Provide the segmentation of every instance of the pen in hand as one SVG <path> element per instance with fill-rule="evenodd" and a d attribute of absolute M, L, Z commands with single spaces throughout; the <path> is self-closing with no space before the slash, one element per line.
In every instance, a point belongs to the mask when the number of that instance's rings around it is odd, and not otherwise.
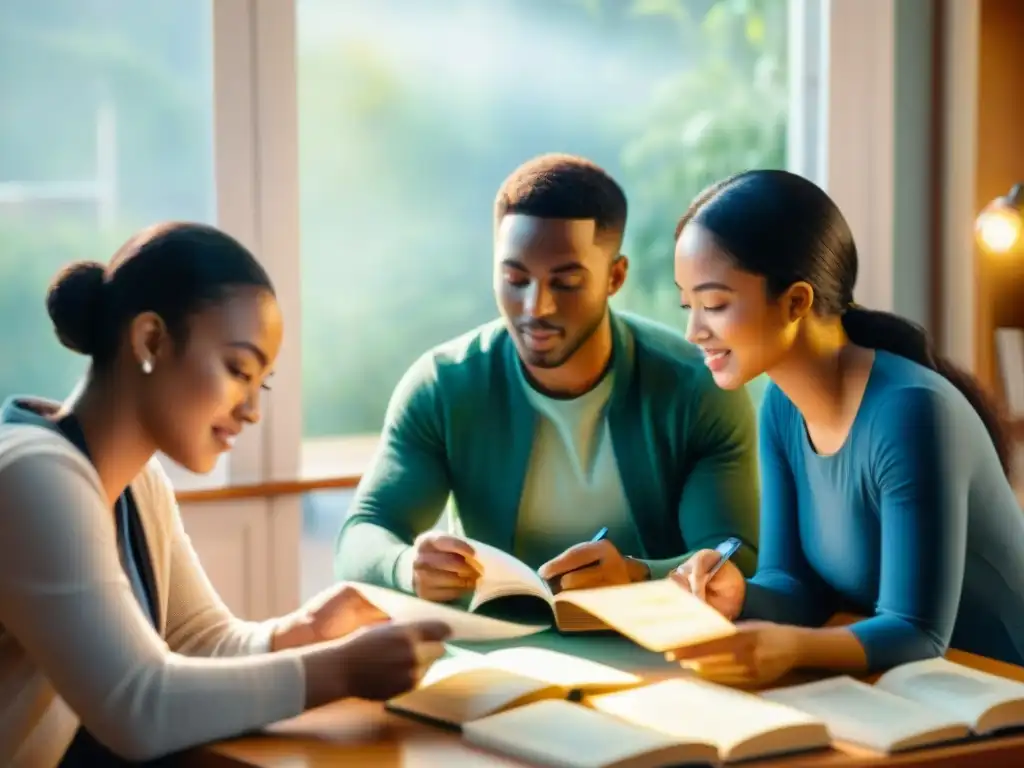
<path fill-rule="evenodd" d="M 560 589 L 561 580 L 565 575 L 591 567 L 599 564 L 600 560 L 595 560 L 565 571 L 550 579 L 549 582 L 553 589 L 557 585 Z M 603 527 L 591 538 L 589 543 L 595 543 L 604 540 L 609 533 L 607 526 Z"/>
<path fill-rule="evenodd" d="M 730 537 L 716 547 L 715 551 L 719 553 L 720 559 L 709 570 L 705 578 L 705 585 L 709 583 L 722 566 L 738 551 L 741 546 L 741 541 L 735 537 Z"/>

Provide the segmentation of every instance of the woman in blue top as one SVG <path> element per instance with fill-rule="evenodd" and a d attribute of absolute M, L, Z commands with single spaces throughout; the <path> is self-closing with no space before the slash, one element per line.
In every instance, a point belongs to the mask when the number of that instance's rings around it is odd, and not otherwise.
<path fill-rule="evenodd" d="M 678 225 L 674 275 L 685 307 L 691 308 L 687 337 L 704 349 L 707 364 L 720 388 L 738 388 L 763 372 L 771 378 L 760 413 L 759 450 L 762 477 L 761 540 L 758 571 L 749 581 L 728 561 L 710 580 L 707 574 L 719 555 L 703 550 L 672 574 L 677 582 L 740 624 L 736 637 L 679 651 L 674 658 L 698 661 L 705 675 L 729 684 L 765 683 L 795 668 L 821 668 L 839 672 L 879 671 L 902 663 L 942 655 L 950 646 L 1013 663 L 1024 664 L 1024 516 L 1007 476 L 1012 444 L 992 405 L 971 377 L 936 354 L 923 330 L 899 316 L 866 309 L 852 303 L 859 261 L 851 231 L 834 202 L 815 184 L 784 171 L 760 170 L 739 174 L 708 189 L 695 200 Z M 867 616 L 847 627 L 821 627 L 839 611 Z"/>

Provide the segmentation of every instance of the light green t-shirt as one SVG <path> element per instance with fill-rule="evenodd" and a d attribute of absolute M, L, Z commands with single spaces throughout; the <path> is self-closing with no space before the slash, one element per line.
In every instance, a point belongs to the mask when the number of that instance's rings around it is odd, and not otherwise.
<path fill-rule="evenodd" d="M 575 399 L 562 399 L 546 396 L 531 386 L 520 369 L 519 376 L 528 398 L 539 416 L 521 499 L 515 535 L 514 555 L 535 569 L 575 544 L 589 541 L 601 527 L 608 527 L 608 539 L 625 556 L 641 557 L 643 552 L 621 481 L 605 411 L 613 386 L 611 372 L 593 389 Z"/>

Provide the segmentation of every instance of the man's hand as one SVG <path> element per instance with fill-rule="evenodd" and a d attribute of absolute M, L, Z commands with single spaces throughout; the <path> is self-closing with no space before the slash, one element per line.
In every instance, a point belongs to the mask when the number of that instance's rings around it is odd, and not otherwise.
<path fill-rule="evenodd" d="M 560 555 L 544 564 L 539 570 L 539 575 L 550 583 L 558 585 L 557 591 L 626 584 L 648 579 L 649 573 L 644 564 L 636 560 L 624 558 L 612 543 L 606 539 L 601 541 L 581 543 L 570 548 Z"/>
<path fill-rule="evenodd" d="M 419 535 L 414 545 L 415 557 L 413 564 L 413 588 L 418 597 L 437 602 L 447 602 L 455 600 L 473 591 L 483 569 L 476 560 L 472 547 L 465 541 L 459 538 L 433 531 Z"/>

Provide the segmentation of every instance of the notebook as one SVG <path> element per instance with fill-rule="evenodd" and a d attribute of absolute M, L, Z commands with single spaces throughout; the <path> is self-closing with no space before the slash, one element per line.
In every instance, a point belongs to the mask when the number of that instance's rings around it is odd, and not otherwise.
<path fill-rule="evenodd" d="M 599 663 L 544 649 L 524 647 L 503 649 L 485 654 L 463 652 L 435 663 L 414 690 L 402 694 L 386 702 L 387 709 L 452 726 L 462 726 L 467 722 L 533 701 L 623 689 L 643 684 L 640 677 Z"/>
<path fill-rule="evenodd" d="M 806 713 L 744 693 L 694 679 L 674 679 L 615 693 L 587 696 L 582 705 L 564 700 L 539 701 L 467 723 L 463 728 L 464 741 L 537 764 L 570 768 L 651 768 L 674 765 L 728 763 L 829 747 L 831 740 L 825 724 Z"/>
<path fill-rule="evenodd" d="M 982 735 L 1010 727 L 1024 726 L 1024 684 L 938 658 L 901 665 L 883 674 L 873 686 L 845 676 L 764 692 L 762 697 L 798 708 L 825 721 L 835 739 L 861 745 L 881 753 L 890 753 L 962 738 L 974 733 Z"/>

